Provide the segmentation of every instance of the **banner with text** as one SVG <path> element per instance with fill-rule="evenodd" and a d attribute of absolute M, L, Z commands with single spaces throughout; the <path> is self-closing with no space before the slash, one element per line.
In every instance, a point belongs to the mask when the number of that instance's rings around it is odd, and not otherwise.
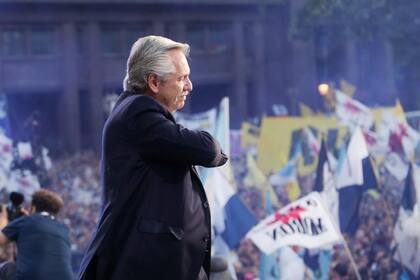
<path fill-rule="evenodd" d="M 266 254 L 270 254 L 282 246 L 295 245 L 311 249 L 317 248 L 340 241 L 341 236 L 332 222 L 330 217 L 322 204 L 320 196 L 318 192 L 312 192 L 306 196 L 290 204 L 266 218 L 253 228 L 247 235 L 255 244 L 260 250 Z"/>

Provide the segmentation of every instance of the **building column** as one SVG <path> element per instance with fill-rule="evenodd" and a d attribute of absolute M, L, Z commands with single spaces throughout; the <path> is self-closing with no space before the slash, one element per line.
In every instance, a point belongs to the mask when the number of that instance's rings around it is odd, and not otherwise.
<path fill-rule="evenodd" d="M 293 86 L 289 89 L 292 94 L 296 94 L 293 102 L 298 102 L 302 100 L 308 100 L 312 108 L 315 105 L 320 108 L 323 101 L 322 100 L 317 91 L 316 67 L 315 62 L 315 52 L 313 40 L 306 42 L 296 40 L 291 43 L 292 62 L 291 67 L 292 78 L 293 82 L 292 81 Z M 303 0 L 295 0 L 291 2 L 291 13 L 292 17 L 295 17 L 305 1 Z"/>
<path fill-rule="evenodd" d="M 3 71 L 4 73 L 3 58 L 3 53 L 0 52 L 0 94 L 5 94 L 4 89 L 4 75 Z"/>
<path fill-rule="evenodd" d="M 347 75 L 347 81 L 356 86 L 359 82 L 358 72 L 357 61 L 358 61 L 357 56 L 356 44 L 355 40 L 351 38 L 353 36 L 352 35 L 348 33 L 351 31 L 347 31 L 346 40 L 346 53 Z"/>
<path fill-rule="evenodd" d="M 233 71 L 234 69 L 233 78 L 233 100 L 231 108 L 232 108 L 232 119 L 235 123 L 239 123 L 247 118 L 247 94 L 245 61 L 244 44 L 244 31 L 243 22 L 236 20 L 233 25 L 233 30 L 234 40 L 233 44 L 234 48 L 234 62 Z"/>
<path fill-rule="evenodd" d="M 266 80 L 265 63 L 264 32 L 264 28 L 262 20 L 260 20 L 254 23 L 255 45 L 255 67 L 254 71 L 256 80 L 255 81 L 255 97 L 252 101 L 257 107 L 255 111 L 258 113 L 258 117 L 262 116 L 265 111 L 267 110 L 265 102 L 267 99 L 268 93 L 267 95 Z"/>
<path fill-rule="evenodd" d="M 385 41 L 385 47 L 384 45 L 385 51 L 385 65 L 384 69 L 385 73 L 384 74 L 385 78 L 384 81 L 389 92 L 390 98 L 388 99 L 392 100 L 396 100 L 398 97 L 396 82 L 396 80 L 394 72 L 394 58 L 392 46 L 391 42 L 387 41 Z M 412 101 L 415 102 L 415 100 Z"/>
<path fill-rule="evenodd" d="M 63 80 L 64 87 L 60 101 L 59 112 L 62 124 L 60 134 L 65 148 L 71 152 L 75 152 L 81 149 L 81 137 L 80 118 L 78 78 L 77 69 L 77 58 L 76 35 L 76 29 L 74 23 L 67 22 L 62 25 L 63 39 L 62 43 L 63 55 Z"/>
<path fill-rule="evenodd" d="M 90 22 L 88 25 L 88 64 L 89 81 L 88 84 L 88 92 L 90 99 L 90 117 L 91 121 L 90 125 L 91 129 L 90 141 L 97 152 L 100 152 L 101 148 L 101 133 L 104 121 L 103 102 L 103 83 L 102 50 L 100 28 L 99 24 L 96 22 Z"/>

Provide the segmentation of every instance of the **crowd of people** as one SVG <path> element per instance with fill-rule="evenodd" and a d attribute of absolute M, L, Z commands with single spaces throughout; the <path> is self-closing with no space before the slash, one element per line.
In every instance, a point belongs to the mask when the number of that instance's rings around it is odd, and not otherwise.
<path fill-rule="evenodd" d="M 398 261 L 398 257 L 395 252 L 394 229 L 398 216 L 401 198 L 404 186 L 404 181 L 398 181 L 384 168 L 380 168 L 379 181 L 379 189 L 372 192 L 366 192 L 363 196 L 359 211 L 359 218 L 361 222 L 355 236 L 345 236 L 348 245 L 362 279 L 398 279 L 402 269 Z M 263 197 L 257 186 L 246 187 L 243 183 L 246 172 L 245 154 L 230 160 L 234 167 L 238 189 L 242 199 L 259 220 L 268 215 L 264 209 Z M 261 253 L 249 239 L 243 239 L 237 251 L 238 259 L 236 266 L 236 271 L 239 279 L 257 279 L 259 275 Z M 356 279 L 356 275 L 352 266 L 348 255 L 343 244 L 333 245 L 330 265 L 329 279 Z M 310 192 L 315 183 L 315 174 L 298 178 L 302 196 Z M 286 189 L 274 188 L 279 200 L 279 208 L 286 206 L 289 202 Z M 302 248 L 294 249 L 302 258 L 305 252 Z"/>
<path fill-rule="evenodd" d="M 397 279 L 400 271 L 394 251 L 393 234 L 395 224 L 397 219 L 404 182 L 396 180 L 386 169 L 381 168 L 379 180 L 380 187 L 374 195 L 370 192 L 365 192 L 360 208 L 360 217 L 361 223 L 355 235 L 346 237 L 350 249 L 362 279 Z M 77 270 L 82 255 L 90 240 L 100 213 L 101 203 L 101 195 L 98 154 L 89 151 L 53 160 L 52 166 L 48 171 L 50 189 L 61 194 L 65 202 L 65 206 L 59 216 L 70 228 L 73 257 L 73 269 Z M 231 159 L 239 194 L 243 201 L 258 219 L 264 218 L 267 214 L 264 208 L 263 196 L 258 186 L 245 186 L 244 179 L 247 173 L 246 158 L 245 151 Z M 237 256 L 235 267 L 238 279 L 258 279 L 261 253 L 249 239 L 243 239 L 236 251 Z M 355 279 L 355 274 L 343 245 L 337 245 L 333 247 L 330 268 L 330 278 L 339 279 Z M 315 174 L 298 178 L 302 196 L 311 191 L 315 180 Z M 274 188 L 279 201 L 278 209 L 290 202 L 285 189 Z M 13 248 L 5 248 L 0 253 L 0 259 L 6 259 L 13 254 Z M 2 189 L 3 203 L 7 203 L 7 193 Z M 297 250 L 303 256 L 303 250 Z"/>
<path fill-rule="evenodd" d="M 72 252 L 81 253 L 87 246 L 95 226 L 100 213 L 101 203 L 101 195 L 99 171 L 99 161 L 96 154 L 92 152 L 82 152 L 67 158 L 63 158 L 55 161 L 52 167 L 49 171 L 49 175 L 51 179 L 51 189 L 61 194 L 66 204 L 61 213 L 61 215 L 65 222 L 71 229 Z"/>
<path fill-rule="evenodd" d="M 75 273 L 78 269 L 82 255 L 89 242 L 100 213 L 101 203 L 101 194 L 99 170 L 99 161 L 98 156 L 93 152 L 90 151 L 77 153 L 71 156 L 67 156 L 54 159 L 51 167 L 47 170 L 39 167 L 33 168 L 35 174 L 42 174 L 42 187 L 49 189 L 60 194 L 66 204 L 59 213 L 58 218 L 66 224 L 70 229 L 70 236 L 72 255 L 72 266 Z M 11 260 L 15 257 L 16 253 L 14 246 L 10 244 L 6 246 L 0 247 L 0 262 Z M 9 191 L 5 188 L 0 191 L 1 205 L 10 205 Z M 30 197 L 25 197 L 24 208 L 29 209 Z"/>

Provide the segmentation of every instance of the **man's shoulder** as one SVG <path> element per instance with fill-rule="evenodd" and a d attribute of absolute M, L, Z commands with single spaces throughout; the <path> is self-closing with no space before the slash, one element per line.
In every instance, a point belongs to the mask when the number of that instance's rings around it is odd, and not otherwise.
<path fill-rule="evenodd" d="M 129 115 L 136 114 L 143 112 L 152 111 L 156 111 L 165 114 L 166 112 L 165 108 L 157 101 L 153 97 L 143 94 L 133 93 L 129 93 L 125 92 L 120 96 L 121 100 L 118 101 L 111 115 L 115 116 L 123 116 L 127 114 Z"/>
<path fill-rule="evenodd" d="M 172 114 L 157 101 L 153 97 L 146 95 L 135 95 L 128 100 L 127 106 L 126 111 L 127 109 L 127 117 L 132 117 L 144 113 L 155 113 L 163 115 L 167 118 L 172 120 L 173 118 Z"/>
<path fill-rule="evenodd" d="M 166 111 L 164 107 L 157 101 L 152 97 L 147 95 L 142 94 L 132 95 L 130 102 L 129 101 L 130 106 L 133 110 L 140 111 L 156 110 L 161 112 L 163 113 Z"/>
<path fill-rule="evenodd" d="M 39 213 L 35 213 L 24 217 L 23 218 L 24 223 L 28 225 L 37 224 L 38 224 L 43 221 L 44 221 L 45 217 L 39 214 Z"/>
<path fill-rule="evenodd" d="M 141 94 L 128 94 L 117 104 L 108 119 L 105 126 L 107 131 L 112 127 L 121 127 L 121 125 L 125 126 L 127 122 L 129 124 L 133 121 L 137 121 L 141 117 L 143 122 L 149 122 L 151 119 L 164 117 L 170 121 L 175 122 L 173 115 L 157 101 L 152 97 L 147 95 Z"/>

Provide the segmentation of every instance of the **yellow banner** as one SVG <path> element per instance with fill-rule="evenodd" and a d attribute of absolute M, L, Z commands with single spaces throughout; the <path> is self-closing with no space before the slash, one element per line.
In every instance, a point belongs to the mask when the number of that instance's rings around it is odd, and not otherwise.
<path fill-rule="evenodd" d="M 397 100 L 396 105 L 393 107 L 383 107 L 375 108 L 371 110 L 373 114 L 376 127 L 380 124 L 382 118 L 382 114 L 385 112 L 390 112 L 394 114 L 400 121 L 406 122 L 405 113 L 401 105 L 399 100 Z"/>
<path fill-rule="evenodd" d="M 243 122 L 241 126 L 242 135 L 241 139 L 242 147 L 246 148 L 251 146 L 256 147 L 257 145 L 260 133 L 260 129 L 259 127 L 248 122 Z"/>
<path fill-rule="evenodd" d="M 305 104 L 301 102 L 299 104 L 300 112 L 301 116 L 306 117 L 314 115 L 314 114 L 311 108 Z"/>
<path fill-rule="evenodd" d="M 328 139 L 330 135 L 335 134 L 335 143 L 328 143 L 337 147 L 341 144 L 343 136 L 345 135 L 346 129 L 339 125 L 338 121 L 335 117 L 315 116 L 305 118 L 301 117 L 289 117 L 285 118 L 271 117 L 267 117 L 262 120 L 262 124 L 260 130 L 260 137 L 258 143 L 258 156 L 257 163 L 261 170 L 266 174 L 278 172 L 288 161 L 291 152 L 297 141 L 292 138 L 297 138 L 296 133 L 300 130 L 306 127 L 314 128 L 318 132 L 316 136 L 319 142 L 323 133 Z M 306 175 L 315 170 L 317 162 L 317 155 L 315 155 L 313 160 L 299 160 L 299 175 Z"/>
<path fill-rule="evenodd" d="M 336 117 L 330 117 L 314 115 L 309 117 L 269 117 L 263 118 L 259 132 L 259 137 L 257 141 L 258 156 L 257 161 L 258 166 L 264 174 L 277 173 L 288 161 L 290 156 L 296 145 L 301 144 L 305 147 L 304 143 L 300 143 L 304 137 L 301 135 L 304 128 L 312 128 L 316 133 L 314 134 L 320 144 L 321 137 L 325 137 L 327 144 L 330 148 L 334 147 L 338 149 L 343 143 L 344 139 L 348 132 L 347 128 L 340 124 Z M 318 159 L 318 155 L 312 155 L 303 149 L 302 154 L 298 160 L 298 174 L 302 176 L 308 175 L 315 171 Z M 372 109 L 377 128 L 381 120 L 383 112 L 388 111 L 394 113 L 400 120 L 405 120 L 404 110 L 398 100 L 395 107 L 385 107 Z M 249 129 L 249 123 L 248 126 L 242 126 Z M 256 137 L 253 140 L 248 142 L 256 141 Z"/>
<path fill-rule="evenodd" d="M 259 168 L 256 163 L 252 155 L 249 152 L 247 155 L 247 174 L 244 179 L 244 185 L 249 188 L 250 187 L 254 187 L 260 190 L 263 195 L 263 204 L 265 204 L 265 194 L 269 193 L 271 202 L 274 206 L 278 206 L 278 200 L 277 196 L 272 187 L 270 183 L 268 182 L 267 177 Z"/>

